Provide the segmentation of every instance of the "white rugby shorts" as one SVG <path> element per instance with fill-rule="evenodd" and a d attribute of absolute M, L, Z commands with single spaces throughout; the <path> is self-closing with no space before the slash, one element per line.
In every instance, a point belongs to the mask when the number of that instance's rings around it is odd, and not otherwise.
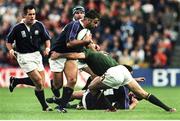
<path fill-rule="evenodd" d="M 50 70 L 53 72 L 62 72 L 64 68 L 64 65 L 66 61 L 66 58 L 60 58 L 53 60 L 50 58 L 49 61 Z M 87 67 L 87 64 L 85 63 L 81 63 L 81 62 L 77 60 L 78 68 L 79 69 L 86 67 Z"/>
<path fill-rule="evenodd" d="M 18 53 L 17 51 L 17 59 L 18 63 L 23 70 L 27 73 L 33 71 L 35 69 L 37 69 L 39 71 L 43 71 L 44 69 L 43 63 L 42 60 L 42 56 L 39 51 L 35 51 L 37 52 L 29 53 L 24 53 L 26 54 Z"/>
<path fill-rule="evenodd" d="M 117 65 L 119 66 L 112 67 L 107 70 L 103 76 L 104 76 L 104 80 L 103 78 L 102 83 L 106 85 L 115 89 L 117 89 L 121 86 L 128 84 L 129 82 L 133 80 L 133 78 L 131 74 L 126 67 L 122 65 Z"/>

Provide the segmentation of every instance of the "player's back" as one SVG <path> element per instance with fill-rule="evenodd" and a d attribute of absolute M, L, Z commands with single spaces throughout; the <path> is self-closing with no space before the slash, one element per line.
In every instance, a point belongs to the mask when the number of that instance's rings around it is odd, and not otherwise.
<path fill-rule="evenodd" d="M 118 64 L 113 58 L 100 52 L 95 52 L 89 49 L 86 49 L 85 51 L 86 57 L 85 61 L 89 67 L 90 67 L 93 72 L 94 73 L 99 76 L 103 75 L 108 69 L 114 66 L 117 66 Z"/>

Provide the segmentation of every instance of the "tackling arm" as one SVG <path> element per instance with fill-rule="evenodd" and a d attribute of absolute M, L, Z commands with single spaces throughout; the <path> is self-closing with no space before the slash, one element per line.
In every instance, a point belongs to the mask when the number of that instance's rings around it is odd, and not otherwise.
<path fill-rule="evenodd" d="M 85 59 L 85 54 L 81 52 L 82 53 L 58 53 L 54 51 L 52 51 L 51 58 L 53 60 L 58 58 L 62 58 L 73 59 L 71 60 L 75 59 L 73 60 L 78 59 Z"/>

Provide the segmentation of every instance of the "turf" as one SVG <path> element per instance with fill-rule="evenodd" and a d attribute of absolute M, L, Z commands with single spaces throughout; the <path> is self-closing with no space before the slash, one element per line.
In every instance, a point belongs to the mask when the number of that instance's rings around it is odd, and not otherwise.
<path fill-rule="evenodd" d="M 146 90 L 154 94 L 167 104 L 168 104 L 177 109 L 177 113 L 169 113 L 151 104 L 146 101 L 142 101 L 138 104 L 137 108 L 131 111 L 118 110 L 117 112 L 106 112 L 103 110 L 82 110 L 68 109 L 68 113 L 64 114 L 56 112 L 57 111 L 49 112 L 42 112 L 41 109 L 40 105 L 34 95 L 34 92 L 32 88 L 16 88 L 13 93 L 9 92 L 8 88 L 0 88 L 0 120 L 13 120 L 11 119 L 18 120 L 31 120 L 33 119 L 40 120 L 44 119 L 49 120 L 72 120 L 70 119 L 77 120 L 97 120 L 95 119 L 102 120 L 122 120 L 127 119 L 132 120 L 130 119 L 137 120 L 142 119 L 147 120 L 151 119 L 164 120 L 169 120 L 180 119 L 180 89 L 179 87 L 173 88 L 168 87 L 164 88 L 146 88 Z M 47 97 L 51 96 L 51 92 L 50 89 L 45 89 L 46 97 Z M 55 104 L 50 106 L 55 107 Z"/>

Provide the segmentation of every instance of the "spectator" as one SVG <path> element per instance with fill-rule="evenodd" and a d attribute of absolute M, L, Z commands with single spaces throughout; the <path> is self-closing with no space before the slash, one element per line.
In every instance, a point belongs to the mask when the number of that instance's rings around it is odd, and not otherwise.
<path fill-rule="evenodd" d="M 46 1 L 40 0 L 19 0 L 17 1 L 10 0 L 6 1 L 0 1 L 0 39 L 4 40 L 12 25 L 13 24 L 18 22 L 22 18 L 19 9 L 22 9 L 24 2 L 33 3 L 37 8 L 37 18 L 44 23 L 49 32 L 52 37 L 52 44 L 57 37 L 57 33 L 60 33 L 66 24 L 71 20 L 72 16 L 71 12 L 73 7 L 78 4 L 84 6 L 86 10 L 95 9 L 99 11 L 102 17 L 100 25 L 97 29 L 92 31 L 95 39 L 96 43 L 100 44 L 103 50 L 110 52 L 115 58 L 119 59 L 121 54 L 119 52 L 127 51 L 126 48 L 128 49 L 128 53 L 132 53 L 133 49 L 138 41 L 138 36 L 142 35 L 144 39 L 144 44 L 139 48 L 143 49 L 144 47 L 145 54 L 143 62 L 148 63 L 146 64 L 153 67 L 154 63 L 153 59 L 158 50 L 158 44 L 163 41 L 165 47 L 164 54 L 168 56 L 166 65 L 169 66 L 171 63 L 171 56 L 178 36 L 178 24 L 180 17 L 180 2 L 173 0 L 174 1 L 158 0 L 154 1 L 136 0 L 120 0 L 116 1 L 98 0 L 90 0 L 86 1 L 76 0 L 77 1 L 68 0 L 65 2 L 62 0 L 50 0 Z M 16 62 L 9 60 L 5 62 L 10 66 L 18 64 Z M 3 52 L 6 57 L 8 57 L 7 51 Z M 118 41 L 114 41 L 114 38 L 118 39 Z M 47 58 L 44 62 L 47 64 Z M 0 62 L 2 62 L 1 58 Z"/>

